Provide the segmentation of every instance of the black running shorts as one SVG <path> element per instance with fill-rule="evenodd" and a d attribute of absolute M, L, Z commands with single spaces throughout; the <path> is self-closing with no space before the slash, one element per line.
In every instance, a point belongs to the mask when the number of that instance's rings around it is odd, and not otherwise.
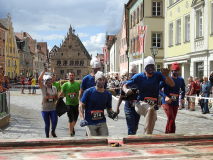
<path fill-rule="evenodd" d="M 70 105 L 67 105 L 68 109 L 67 115 L 69 119 L 69 123 L 76 122 L 77 122 L 77 121 L 79 114 L 78 107 L 79 105 L 74 106 Z"/>

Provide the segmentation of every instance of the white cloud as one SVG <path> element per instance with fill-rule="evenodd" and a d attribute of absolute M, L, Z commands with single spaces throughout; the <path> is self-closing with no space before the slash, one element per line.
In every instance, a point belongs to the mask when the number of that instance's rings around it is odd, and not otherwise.
<path fill-rule="evenodd" d="M 52 47 L 48 46 L 48 50 L 51 51 Z"/>
<path fill-rule="evenodd" d="M 89 38 L 91 39 L 83 42 L 83 43 L 85 47 L 86 47 L 88 52 L 94 56 L 95 56 L 98 54 L 96 53 L 103 54 L 99 52 L 101 51 L 103 46 L 104 46 L 105 42 L 105 33 L 100 33 L 94 36 L 92 36 Z"/>
<path fill-rule="evenodd" d="M 29 33 L 33 39 L 37 39 L 35 40 L 40 41 L 42 40 L 45 41 L 59 39 L 64 39 L 64 35 L 60 34 L 61 35 L 56 34 L 44 35 L 40 35 L 34 32 L 29 32 Z"/>

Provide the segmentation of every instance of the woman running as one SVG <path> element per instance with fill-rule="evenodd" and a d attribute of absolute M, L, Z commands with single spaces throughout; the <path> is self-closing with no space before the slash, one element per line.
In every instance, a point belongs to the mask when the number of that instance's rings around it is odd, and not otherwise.
<path fill-rule="evenodd" d="M 50 118 L 49 118 L 50 116 L 52 121 L 52 125 L 51 136 L 53 137 L 57 137 L 55 133 L 55 130 L 57 125 L 58 119 L 57 115 L 55 111 L 56 106 L 55 104 L 55 100 L 58 100 L 57 90 L 56 87 L 52 86 L 52 77 L 48 75 L 44 75 L 46 71 L 45 69 L 41 74 L 38 79 L 39 85 L 41 89 L 42 95 L 42 102 L 41 113 L 45 123 L 45 130 L 46 138 L 49 138 L 50 124 Z M 42 84 L 42 80 L 43 78 L 43 82 Z"/>

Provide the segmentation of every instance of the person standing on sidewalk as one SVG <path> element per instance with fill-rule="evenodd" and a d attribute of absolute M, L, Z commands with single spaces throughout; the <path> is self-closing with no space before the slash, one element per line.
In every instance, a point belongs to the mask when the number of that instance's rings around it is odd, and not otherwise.
<path fill-rule="evenodd" d="M 4 112 L 3 109 L 3 96 L 4 98 L 3 93 L 3 85 L 5 82 L 3 74 L 3 68 L 4 67 L 0 66 L 0 107 L 1 111 L 0 109 L 1 112 L 0 113 Z"/>
<path fill-rule="evenodd" d="M 140 121 L 140 116 L 135 110 L 134 104 L 136 100 L 137 101 L 138 94 L 137 92 L 132 95 L 126 97 L 124 109 L 128 131 L 128 135 L 136 135 L 138 129 L 139 119 Z M 121 93 L 118 100 L 116 111 L 116 113 L 119 113 L 119 108 L 122 101 L 122 97 L 125 96 L 125 92 L 124 92 L 121 87 Z M 135 64 L 132 64 L 130 67 L 130 75 L 131 79 L 136 73 L 137 75 L 137 68 Z M 132 85 L 131 88 L 133 88 L 137 89 L 139 88 L 135 85 Z M 123 88 L 123 85 L 127 83 L 128 82 L 123 82 L 122 86 Z M 127 88 L 130 89 L 130 87 Z"/>
<path fill-rule="evenodd" d="M 52 79 L 52 86 L 55 86 L 57 90 L 57 93 L 60 94 L 61 92 L 61 86 L 59 82 L 56 82 L 56 76 L 53 72 L 51 75 Z"/>
<path fill-rule="evenodd" d="M 52 77 L 48 75 L 44 75 L 47 71 L 46 67 L 39 77 L 38 80 L 39 85 L 41 89 L 42 95 L 42 103 L 41 112 L 43 119 L 45 123 L 45 130 L 46 138 L 49 138 L 50 124 L 50 118 L 51 116 L 52 125 L 51 136 L 53 137 L 57 137 L 55 133 L 56 125 L 57 127 L 58 117 L 55 111 L 56 106 L 55 104 L 55 100 L 58 100 L 58 96 L 56 87 L 52 86 Z M 42 80 L 43 78 L 44 83 L 43 85 Z"/>
<path fill-rule="evenodd" d="M 79 97 L 80 83 L 75 81 L 75 73 L 73 72 L 69 72 L 68 79 L 69 77 L 69 81 L 63 84 L 62 87 L 62 91 L 59 96 L 60 97 L 66 97 L 66 104 L 68 108 L 68 109 L 67 115 L 69 119 L 68 128 L 69 126 L 70 135 L 71 137 L 75 136 L 75 132 L 74 127 L 77 121 L 79 114 L 78 108 L 79 104 Z"/>
<path fill-rule="evenodd" d="M 196 89 L 196 85 L 194 81 L 193 82 L 193 77 L 191 76 L 189 77 L 191 88 L 189 95 L 189 96 L 193 96 L 191 97 L 189 97 L 189 109 L 187 110 L 191 111 L 195 111 L 195 101 L 196 97 L 195 99 L 197 93 Z"/>
<path fill-rule="evenodd" d="M 36 81 L 33 75 L 32 77 L 32 94 L 36 94 Z"/>
<path fill-rule="evenodd" d="M 25 76 L 23 75 L 21 79 L 22 90 L 21 94 L 26 94 L 24 93 L 25 83 Z"/>
<path fill-rule="evenodd" d="M 162 105 L 166 114 L 168 119 L 167 122 L 165 133 L 166 134 L 171 133 L 175 133 L 176 128 L 175 123 L 175 121 L 178 109 L 179 103 L 179 98 L 180 88 L 181 90 L 181 103 L 184 104 L 185 90 L 185 83 L 183 78 L 179 76 L 178 77 L 180 68 L 177 62 L 176 62 L 172 64 L 171 69 L 171 77 L 175 84 L 175 86 L 173 87 L 171 87 L 167 84 L 164 81 L 160 82 L 160 86 L 159 91 L 160 94 L 163 98 L 163 102 L 162 100 L 163 105 Z M 160 90 L 163 88 L 164 88 L 164 93 Z"/>
<path fill-rule="evenodd" d="M 209 82 L 207 77 L 204 76 L 203 78 L 203 82 L 201 86 L 201 96 L 204 97 L 209 97 L 211 90 L 211 86 L 210 82 Z M 208 99 L 204 99 L 204 105 L 202 114 L 211 113 L 209 112 L 208 103 Z"/>
<path fill-rule="evenodd" d="M 197 94 L 196 92 L 198 98 L 200 94 L 201 83 L 198 79 L 198 77 L 195 77 L 195 81 L 196 89 L 195 87 Z M 199 102 L 199 97 L 198 99 L 198 104 Z"/>
<path fill-rule="evenodd" d="M 145 118 L 144 129 L 144 133 L 147 134 L 152 134 L 157 118 L 156 107 L 158 103 L 159 87 L 159 85 L 161 81 L 165 81 L 169 86 L 174 87 L 175 85 L 174 81 L 173 81 L 169 75 L 169 69 L 165 68 L 161 68 L 161 72 L 155 72 L 155 63 L 154 59 L 150 56 L 149 56 L 145 59 L 144 60 L 144 64 L 145 72 L 134 75 L 125 85 L 124 83 L 123 89 L 127 95 L 129 95 L 133 94 L 133 90 L 127 88 L 130 86 L 131 87 L 134 83 L 137 87 L 138 85 L 139 93 L 139 94 L 137 98 L 138 103 L 134 106 L 136 111 L 139 115 L 143 115 Z"/>
<path fill-rule="evenodd" d="M 29 93 L 27 94 L 31 94 L 31 87 L 32 83 L 31 78 L 29 75 L 27 82 Z"/>

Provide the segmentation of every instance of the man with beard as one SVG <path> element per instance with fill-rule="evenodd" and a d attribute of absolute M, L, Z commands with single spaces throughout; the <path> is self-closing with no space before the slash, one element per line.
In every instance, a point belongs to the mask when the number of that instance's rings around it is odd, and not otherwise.
<path fill-rule="evenodd" d="M 63 84 L 61 92 L 59 96 L 59 97 L 61 96 L 66 97 L 66 104 L 68 108 L 68 112 L 67 113 L 69 119 L 68 128 L 69 126 L 70 135 L 71 137 L 75 136 L 75 134 L 74 127 L 77 121 L 79 113 L 78 109 L 79 101 L 79 97 L 80 83 L 75 81 L 75 74 L 74 72 L 70 72 L 68 77 L 69 79 L 69 81 Z"/>
<path fill-rule="evenodd" d="M 81 121 L 80 126 L 82 127 L 86 126 L 87 135 L 90 136 L 107 136 L 109 135 L 108 128 L 106 124 L 106 119 L 104 115 L 104 109 L 107 108 L 107 110 L 109 118 L 110 118 L 114 119 L 117 115 L 116 113 L 112 111 L 112 94 L 103 88 L 106 82 L 106 78 L 103 73 L 104 72 L 99 71 L 95 74 L 95 78 L 96 86 L 90 88 L 85 91 L 82 98 L 79 106 L 79 110 Z M 84 113 L 84 108 L 85 110 L 85 116 Z"/>
<path fill-rule="evenodd" d="M 145 72 L 134 75 L 123 87 L 124 92 L 128 95 L 134 94 L 131 88 L 127 88 L 130 86 L 130 87 L 135 84 L 138 87 L 139 93 L 135 107 L 136 112 L 140 115 L 142 115 L 145 117 L 144 132 L 146 134 L 152 134 L 154 127 L 155 123 L 157 119 L 156 107 L 158 103 L 159 88 L 159 84 L 162 80 L 163 81 L 172 87 L 176 86 L 175 85 L 173 81 L 169 75 L 169 70 L 165 68 L 161 68 L 161 72 L 155 72 L 155 62 L 153 58 L 149 56 L 144 60 L 144 64 Z"/>
<path fill-rule="evenodd" d="M 175 133 L 176 128 L 175 125 L 175 121 L 178 109 L 179 100 L 179 96 L 180 90 L 181 88 L 181 103 L 184 104 L 185 90 L 185 83 L 183 78 L 178 76 L 180 68 L 177 62 L 176 62 L 172 64 L 171 69 L 171 77 L 175 84 L 174 88 L 170 86 L 163 81 L 160 84 L 159 94 L 163 97 L 163 102 L 162 100 L 164 110 L 168 118 L 166 127 L 165 134 L 171 133 Z M 164 88 L 164 93 L 160 90 L 163 88 Z"/>

